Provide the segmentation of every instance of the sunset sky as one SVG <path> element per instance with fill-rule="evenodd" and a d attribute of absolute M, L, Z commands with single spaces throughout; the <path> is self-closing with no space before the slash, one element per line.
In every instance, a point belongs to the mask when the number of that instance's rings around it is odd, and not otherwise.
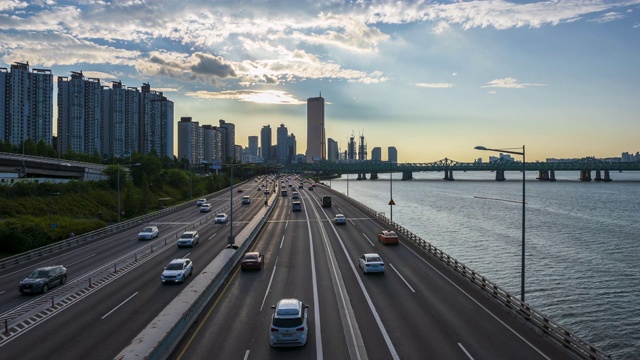
<path fill-rule="evenodd" d="M 175 121 L 186 115 L 203 124 L 217 124 L 220 118 L 236 125 L 236 143 L 247 147 L 247 136 L 258 135 L 265 124 L 275 129 L 283 124 L 297 137 L 297 152 L 303 154 L 306 148 L 306 99 L 322 94 L 326 102 L 326 133 L 345 151 L 348 136 L 364 134 L 369 152 L 376 146 L 382 147 L 384 161 L 388 145 L 397 147 L 399 162 L 429 162 L 447 158 L 465 162 L 492 154 L 472 149 L 477 145 L 495 148 L 527 147 L 527 161 L 569 157 L 610 157 L 640 150 L 640 0 L 458 1 L 303 1 L 119 0 L 37 1 L 1 0 L 0 5 L 0 67 L 8 67 L 14 62 L 28 62 L 32 68 L 51 69 L 56 76 L 69 76 L 71 71 L 82 71 L 88 77 L 98 77 L 107 85 L 116 80 L 136 88 L 146 81 L 175 103 Z"/>

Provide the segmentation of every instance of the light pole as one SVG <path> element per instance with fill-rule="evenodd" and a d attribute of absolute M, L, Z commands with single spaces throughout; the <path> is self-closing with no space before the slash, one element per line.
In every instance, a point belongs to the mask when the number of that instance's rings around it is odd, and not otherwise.
<path fill-rule="evenodd" d="M 230 214 L 229 218 L 230 224 L 230 234 L 228 238 L 228 244 L 227 248 L 230 248 L 237 249 L 237 246 L 235 244 L 235 240 L 233 232 L 233 173 L 234 165 L 230 164 L 231 169 L 230 174 Z"/>
<path fill-rule="evenodd" d="M 393 181 L 392 164 L 391 160 L 389 160 L 390 168 L 390 200 L 389 204 L 390 208 L 390 220 L 393 221 L 393 207 L 394 203 L 393 198 L 393 189 L 392 185 Z"/>
<path fill-rule="evenodd" d="M 526 191 L 525 182 L 526 163 L 525 160 L 525 147 L 523 144 L 521 152 L 507 149 L 493 149 L 487 148 L 483 146 L 476 146 L 475 149 L 478 150 L 499 152 L 518 155 L 522 155 L 522 240 L 521 269 L 521 300 L 524 304 L 525 300 L 525 189 Z"/>

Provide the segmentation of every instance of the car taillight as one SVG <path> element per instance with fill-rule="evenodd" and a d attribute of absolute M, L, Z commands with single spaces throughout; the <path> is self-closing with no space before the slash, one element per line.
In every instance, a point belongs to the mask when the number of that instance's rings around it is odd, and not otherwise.
<path fill-rule="evenodd" d="M 296 331 L 300 332 L 304 331 L 305 327 L 304 329 L 304 325 L 303 327 L 297 328 Z"/>
<path fill-rule="evenodd" d="M 272 332 L 278 332 L 278 329 L 277 328 L 273 328 L 272 326 L 271 331 Z"/>

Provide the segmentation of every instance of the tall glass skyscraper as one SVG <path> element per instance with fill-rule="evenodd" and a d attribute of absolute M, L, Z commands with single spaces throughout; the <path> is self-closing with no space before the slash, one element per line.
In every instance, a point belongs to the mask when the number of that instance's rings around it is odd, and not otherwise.
<path fill-rule="evenodd" d="M 308 98 L 307 103 L 307 141 L 306 160 L 308 163 L 326 159 L 326 147 L 324 105 L 324 98 L 321 96 L 313 98 Z"/>

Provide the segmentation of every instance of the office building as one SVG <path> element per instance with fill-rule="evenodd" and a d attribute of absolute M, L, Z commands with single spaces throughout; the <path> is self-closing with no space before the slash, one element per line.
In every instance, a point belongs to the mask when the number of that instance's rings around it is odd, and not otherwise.
<path fill-rule="evenodd" d="M 307 103 L 307 139 L 306 162 L 310 163 L 315 161 L 326 160 L 325 128 L 324 98 L 321 96 L 313 98 L 308 98 Z"/>
<path fill-rule="evenodd" d="M 277 128 L 276 132 L 277 140 L 276 138 L 277 158 L 277 164 L 285 164 L 289 162 L 288 153 L 289 152 L 288 145 L 288 130 L 283 123 Z"/>
<path fill-rule="evenodd" d="M 352 134 L 349 139 L 347 150 L 347 160 L 355 160 L 357 155 L 355 138 L 353 134 Z"/>
<path fill-rule="evenodd" d="M 330 161 L 335 161 L 339 160 L 339 150 L 337 141 L 331 138 L 328 138 L 327 143 L 327 159 Z"/>
<path fill-rule="evenodd" d="M 389 147 L 388 148 L 388 161 L 395 163 L 399 162 L 398 161 L 398 156 L 396 147 L 391 147 L 393 146 Z"/>
<path fill-rule="evenodd" d="M 290 162 L 294 162 L 297 149 L 297 143 L 295 135 L 292 132 L 287 138 L 287 161 Z"/>
<path fill-rule="evenodd" d="M 270 164 L 269 160 L 271 156 L 272 134 L 270 125 L 265 125 L 261 130 L 260 136 L 261 140 L 261 155 L 263 159 L 263 164 Z"/>
<path fill-rule="evenodd" d="M 258 154 L 259 148 L 259 137 L 257 136 L 249 136 L 248 139 L 248 155 L 252 156 L 253 157 L 258 157 L 259 153 Z"/>
<path fill-rule="evenodd" d="M 15 63 L 10 66 L 10 72 L 5 68 L 0 68 L 0 139 L 11 144 L 18 145 L 29 139 L 35 143 L 42 140 L 47 144 L 52 144 L 53 102 L 53 76 L 50 70 L 42 69 L 30 69 L 28 63 Z"/>
<path fill-rule="evenodd" d="M 371 152 L 371 160 L 376 161 L 380 161 L 382 160 L 381 151 L 381 147 L 374 147 Z"/>

